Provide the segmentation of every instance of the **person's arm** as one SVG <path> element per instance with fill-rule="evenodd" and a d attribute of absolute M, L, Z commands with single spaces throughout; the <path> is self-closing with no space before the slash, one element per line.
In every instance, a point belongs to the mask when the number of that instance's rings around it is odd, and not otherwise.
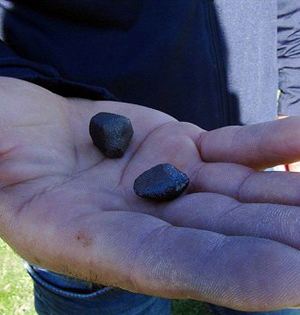
<path fill-rule="evenodd" d="M 298 235 L 300 210 L 299 192 L 300 180 L 292 174 L 278 174 L 256 171 L 264 167 L 294 161 L 300 155 L 300 122 L 298 118 L 246 127 L 230 127 L 208 133 L 196 126 L 180 122 L 163 113 L 136 105 L 71 97 L 61 93 L 65 83 L 61 81 L 55 84 L 57 94 L 49 93 L 49 87 L 38 80 L 31 84 L 26 72 L 24 77 L 0 79 L 0 236 L 22 257 L 32 263 L 60 273 L 107 285 L 120 287 L 135 292 L 172 298 L 191 298 L 242 310 L 270 310 L 300 304 L 300 244 Z M 167 162 L 173 164 L 190 177 L 191 183 L 186 193 L 171 202 L 155 203 L 137 197 L 132 188 L 136 177 L 154 165 Z M 122 159 L 106 159 L 93 145 L 88 133 L 89 119 L 98 112 L 110 112 L 126 116 L 132 121 L 135 133 L 129 148 Z M 4 76 L 16 77 L 13 73 L 14 65 L 10 64 Z M 291 151 L 285 139 L 292 139 L 295 146 Z M 278 181 L 285 187 L 278 192 Z M 282 139 L 279 147 L 273 138 Z M 46 75 L 45 81 L 49 82 L 51 75 Z M 31 72 L 33 67 L 26 66 Z"/>
<path fill-rule="evenodd" d="M 279 98 L 278 115 L 283 116 L 300 115 L 300 2 L 297 0 L 278 0 L 278 57 L 279 79 L 279 88 L 281 92 Z"/>
<path fill-rule="evenodd" d="M 66 97 L 79 97 L 94 100 L 116 100 L 118 99 L 103 87 L 93 86 L 78 82 L 69 80 L 61 76 L 57 70 L 49 65 L 43 64 L 25 59 L 15 53 L 10 47 L 0 40 L 0 76 L 10 77 L 27 81 L 45 88 L 59 95 Z"/>
<path fill-rule="evenodd" d="M 293 115 L 300 115 L 300 4 L 298 0 L 278 0 L 278 57 L 279 79 L 279 84 L 280 94 L 278 102 L 278 118 L 281 119 Z M 290 171 L 300 172 L 300 161 L 292 164 L 286 165 L 286 169 Z"/>

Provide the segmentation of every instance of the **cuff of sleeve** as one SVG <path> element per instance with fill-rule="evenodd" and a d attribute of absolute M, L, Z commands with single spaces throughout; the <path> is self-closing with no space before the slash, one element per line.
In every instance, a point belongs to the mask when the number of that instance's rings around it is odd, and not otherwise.
<path fill-rule="evenodd" d="M 296 69 L 288 68 L 282 68 L 279 73 L 279 88 L 281 91 L 280 96 L 278 102 L 278 115 L 289 116 L 300 115 L 300 68 L 294 68 Z"/>
<path fill-rule="evenodd" d="M 65 97 L 76 97 L 88 99 L 93 100 L 103 100 L 118 101 L 118 99 L 104 88 L 88 85 L 81 83 L 61 78 L 50 78 L 38 76 L 28 76 L 23 79 L 32 83 L 36 84 L 49 90 L 52 92 Z"/>
<path fill-rule="evenodd" d="M 79 82 L 63 78 L 57 70 L 51 66 L 35 62 L 22 58 L 13 52 L 7 45 L 0 41 L 0 76 L 17 78 L 18 79 L 25 80 L 43 87 L 55 93 L 65 97 L 76 97 L 94 100 L 109 100 L 118 101 L 118 99 L 103 87 L 94 86 Z"/>
<path fill-rule="evenodd" d="M 35 84 L 47 89 L 52 92 L 59 95 L 66 97 L 76 97 L 88 99 L 93 100 L 103 100 L 118 101 L 118 98 L 116 97 L 104 88 L 90 85 L 61 78 L 57 77 L 48 77 L 38 74 L 30 74 L 26 71 L 17 71 L 10 69 L 3 72 L 0 66 L 0 76 L 7 77 L 11 77 L 27 81 Z"/>

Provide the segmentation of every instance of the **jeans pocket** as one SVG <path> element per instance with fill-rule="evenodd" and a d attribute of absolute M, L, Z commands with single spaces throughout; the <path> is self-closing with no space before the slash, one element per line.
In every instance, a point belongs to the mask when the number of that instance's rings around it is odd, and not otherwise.
<path fill-rule="evenodd" d="M 81 299 L 89 299 L 99 295 L 107 293 L 109 291 L 113 290 L 113 288 L 111 287 L 105 287 L 91 291 L 92 290 L 87 288 L 85 289 L 81 288 L 73 289 L 67 288 L 63 288 L 57 284 L 55 280 L 49 281 L 40 276 L 40 274 L 34 270 L 34 268 L 26 262 L 24 262 L 25 268 L 26 268 L 29 275 L 30 275 L 34 282 L 37 286 L 41 286 L 50 291 L 56 294 L 67 297 Z M 68 278 L 70 278 L 65 276 L 61 276 L 61 279 Z M 60 282 L 62 281 L 64 280 L 60 280 Z"/>
<path fill-rule="evenodd" d="M 48 281 L 42 277 L 26 262 L 25 266 L 34 283 L 35 306 L 36 310 L 39 315 L 73 315 L 77 314 L 84 315 L 171 315 L 171 301 L 166 299 L 140 294 L 134 293 L 117 288 L 107 287 L 92 291 L 88 289 L 84 290 L 72 290 L 60 287 L 53 281 Z M 67 278 L 69 277 L 61 276 Z"/>

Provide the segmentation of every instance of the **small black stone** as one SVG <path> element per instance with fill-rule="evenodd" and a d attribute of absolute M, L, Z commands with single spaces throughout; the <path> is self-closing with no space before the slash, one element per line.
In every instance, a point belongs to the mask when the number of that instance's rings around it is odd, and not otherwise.
<path fill-rule="evenodd" d="M 136 194 L 140 197 L 154 200 L 159 201 L 165 201 L 173 199 L 180 195 L 188 186 L 189 182 L 189 177 L 170 164 L 160 164 L 142 173 L 135 181 L 134 184 L 134 190 Z"/>
<path fill-rule="evenodd" d="M 121 158 L 124 154 L 128 147 L 131 140 L 133 136 L 133 128 L 131 123 L 129 119 L 123 116 L 115 114 L 101 112 L 91 118 L 89 129 L 90 135 L 92 139 L 95 146 L 106 156 L 110 158 Z"/>

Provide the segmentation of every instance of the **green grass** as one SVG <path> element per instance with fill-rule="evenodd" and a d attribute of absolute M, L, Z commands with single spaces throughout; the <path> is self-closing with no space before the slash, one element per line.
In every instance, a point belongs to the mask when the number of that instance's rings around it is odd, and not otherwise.
<path fill-rule="evenodd" d="M 212 315 L 212 313 L 206 308 L 204 303 L 201 303 L 196 301 L 188 300 L 175 300 L 173 301 L 172 310 L 172 314 L 175 315 Z"/>
<path fill-rule="evenodd" d="M 38 314 L 34 311 L 33 302 L 33 293 L 32 295 L 33 286 L 30 278 L 27 274 L 22 264 L 22 260 L 0 239 L 0 262 L 1 260 L 0 269 L 0 315 L 34 315 Z"/>
<path fill-rule="evenodd" d="M 33 293 L 32 295 L 33 287 L 32 282 L 29 276 L 26 272 L 22 264 L 22 260 L 0 239 L 0 315 L 37 315 L 34 309 L 33 302 Z M 195 301 L 185 300 L 174 300 L 172 307 L 173 310 L 172 315 L 206 315 L 210 314 L 203 304 Z"/>

